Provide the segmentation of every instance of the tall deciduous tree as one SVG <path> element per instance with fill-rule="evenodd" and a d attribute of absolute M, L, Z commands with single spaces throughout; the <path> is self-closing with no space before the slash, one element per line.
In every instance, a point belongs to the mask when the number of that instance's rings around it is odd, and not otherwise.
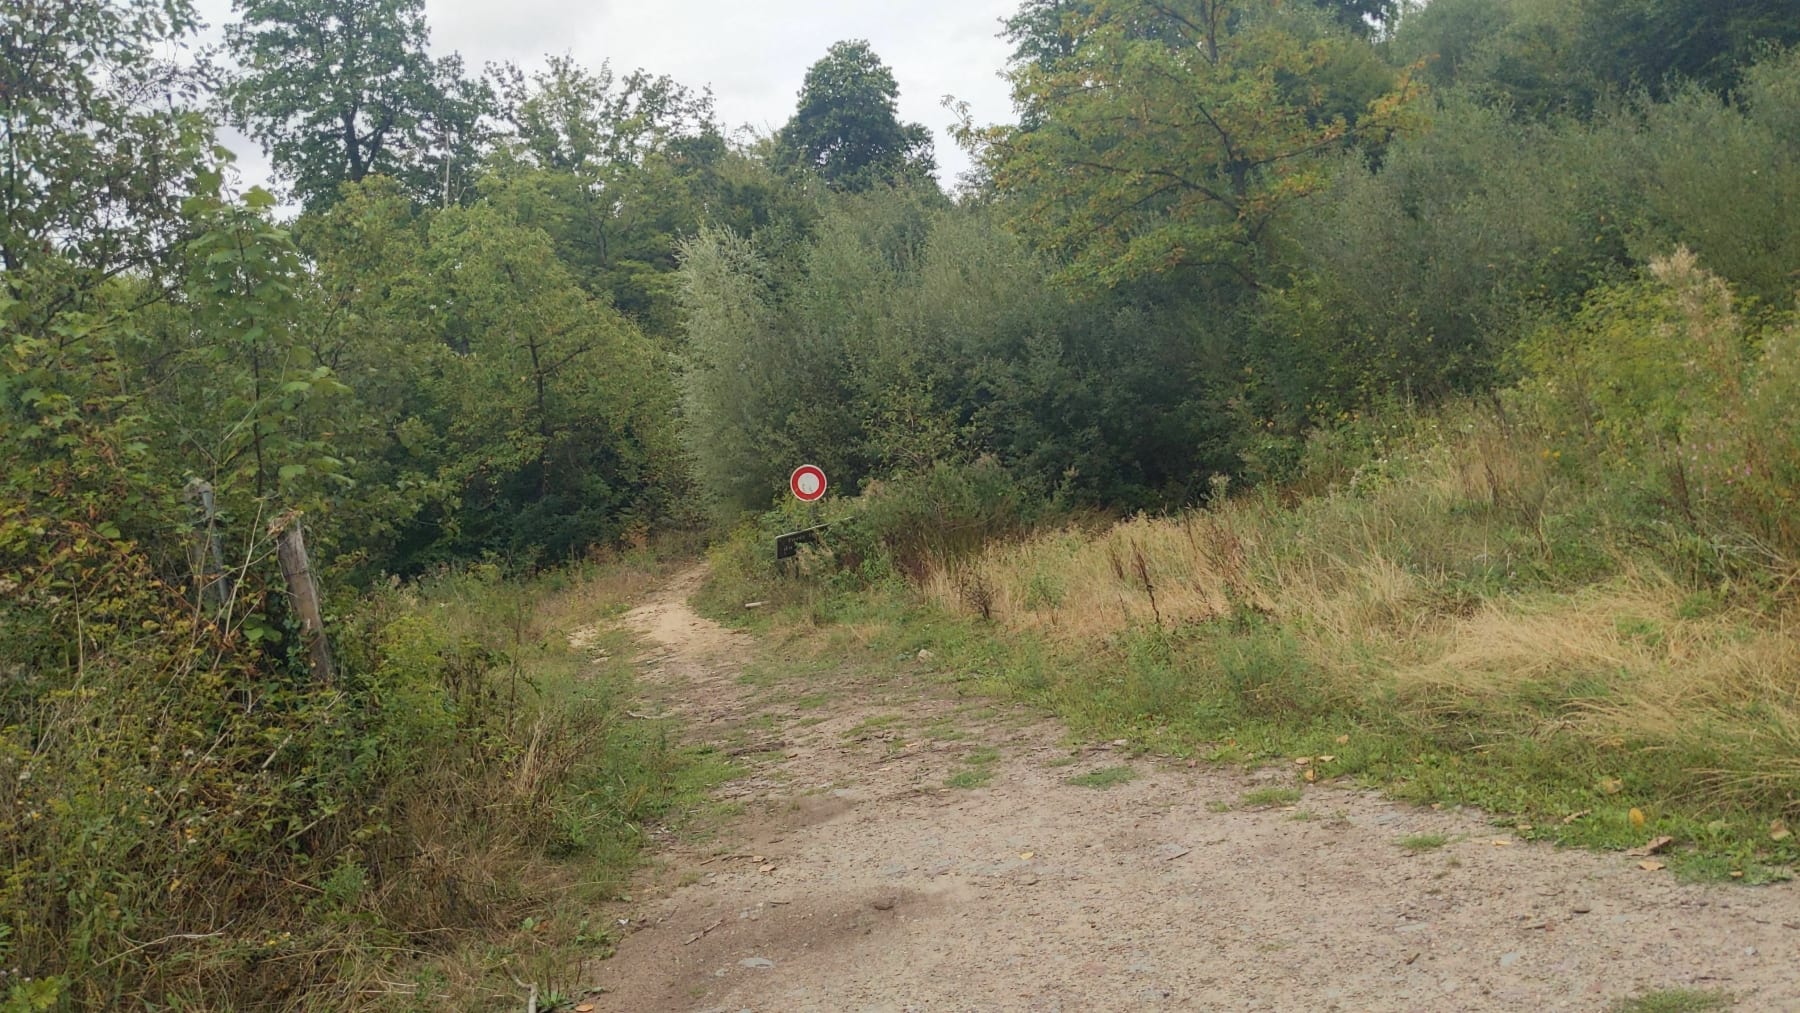
<path fill-rule="evenodd" d="M 797 111 L 777 136 L 783 158 L 818 173 L 834 189 L 861 191 L 883 183 L 928 179 L 937 168 L 930 133 L 923 124 L 899 122 L 896 109 L 898 85 L 891 71 L 864 40 L 834 43 L 825 57 L 810 67 L 799 95 Z"/>
<path fill-rule="evenodd" d="M 1255 0 L 1097 0 L 1086 15 L 1061 17 L 1067 40 L 1013 69 L 1015 104 L 1032 113 L 1024 126 L 971 135 L 999 189 L 1015 194 L 1015 222 L 1042 245 L 1068 259 L 1068 277 L 1087 283 L 1113 284 L 1182 266 L 1211 265 L 1249 281 L 1252 257 L 1279 208 L 1318 189 L 1325 177 L 1321 156 L 1345 149 L 1360 137 L 1381 139 L 1397 125 L 1409 91 L 1405 77 L 1389 71 L 1368 75 L 1372 60 L 1363 44 L 1337 33 L 1312 31 L 1280 15 L 1277 4 Z"/>
<path fill-rule="evenodd" d="M 423 0 L 235 0 L 242 21 L 226 29 L 229 46 L 241 67 L 226 96 L 232 118 L 265 147 L 278 171 L 310 210 L 334 202 L 338 186 L 377 173 L 400 178 L 418 198 L 446 204 L 464 187 L 474 162 L 487 95 L 481 84 L 464 79 L 458 57 L 435 60 L 428 55 Z"/>
<path fill-rule="evenodd" d="M 711 94 L 693 92 L 670 79 L 640 70 L 618 77 L 607 64 L 592 72 L 566 57 L 552 57 L 545 68 L 529 76 L 512 64 L 489 68 L 496 83 L 504 132 L 485 190 L 489 197 L 553 236 L 559 256 L 588 291 L 608 295 L 616 306 L 656 333 L 671 334 L 676 328 L 672 279 L 677 235 L 694 231 L 703 215 L 716 204 L 700 179 L 729 155 L 713 119 Z"/>

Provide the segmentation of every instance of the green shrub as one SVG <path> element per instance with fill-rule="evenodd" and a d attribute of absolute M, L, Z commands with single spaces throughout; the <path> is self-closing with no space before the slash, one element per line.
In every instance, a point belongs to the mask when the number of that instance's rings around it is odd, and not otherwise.
<path fill-rule="evenodd" d="M 860 513 L 833 537 L 866 556 L 883 556 L 898 570 L 916 580 L 934 566 L 948 564 L 979 551 L 985 545 L 1029 532 L 1039 518 L 1042 500 L 990 457 L 968 464 L 939 463 L 922 472 L 871 485 L 862 498 Z"/>
<path fill-rule="evenodd" d="M 1605 493 L 1615 512 L 1621 502 L 1631 507 L 1613 521 L 1633 543 L 1660 547 L 1665 562 L 1700 583 L 1755 575 L 1785 581 L 1800 564 L 1800 527 L 1793 519 L 1800 488 L 1800 431 L 1791 407 L 1800 395 L 1800 328 L 1788 317 L 1766 314 L 1750 320 L 1736 306 L 1731 289 L 1684 250 L 1655 262 L 1645 280 L 1602 290 L 1568 326 L 1543 330 L 1520 354 L 1531 375 L 1524 389 L 1592 469 L 1586 481 Z"/>

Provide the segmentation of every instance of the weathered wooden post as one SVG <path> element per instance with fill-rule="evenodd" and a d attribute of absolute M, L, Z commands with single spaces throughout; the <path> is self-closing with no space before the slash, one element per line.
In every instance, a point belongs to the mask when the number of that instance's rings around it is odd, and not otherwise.
<path fill-rule="evenodd" d="M 216 606 L 223 606 L 230 597 L 232 589 L 230 575 L 224 564 L 222 546 L 217 524 L 217 513 L 213 487 L 209 482 L 196 478 L 188 483 L 184 491 L 184 498 L 197 512 L 201 526 L 189 548 L 190 563 L 202 598 L 210 597 Z"/>
<path fill-rule="evenodd" d="M 289 512 L 270 524 L 270 534 L 276 539 L 277 557 L 306 642 L 315 679 L 328 684 L 333 678 L 333 666 L 323 622 L 318 589 L 311 572 L 299 512 Z"/>

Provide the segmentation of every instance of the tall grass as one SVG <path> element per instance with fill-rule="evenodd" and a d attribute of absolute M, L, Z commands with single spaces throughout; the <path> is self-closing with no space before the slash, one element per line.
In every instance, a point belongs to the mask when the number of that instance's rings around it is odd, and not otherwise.
<path fill-rule="evenodd" d="M 135 655 L 92 633 L 81 686 L 46 695 L 0 738 L 0 822 L 9 863 L 0 891 L 0 1010 L 97 1008 L 108 1005 L 218 1009 L 512 1008 L 520 1002 L 514 980 L 571 986 L 582 955 L 602 945 L 604 932 L 581 924 L 586 906 L 620 888 L 649 824 L 683 802 L 710 768 L 670 740 L 669 728 L 627 717 L 634 689 L 624 634 L 599 632 L 572 644 L 570 633 L 601 623 L 668 567 L 648 552 L 516 582 L 480 565 L 381 591 L 333 619 L 341 672 L 332 685 L 286 684 L 236 662 L 228 636 L 210 668 L 191 651 L 160 653 L 157 631 L 139 631 Z M 181 642 L 210 635 L 180 627 Z"/>

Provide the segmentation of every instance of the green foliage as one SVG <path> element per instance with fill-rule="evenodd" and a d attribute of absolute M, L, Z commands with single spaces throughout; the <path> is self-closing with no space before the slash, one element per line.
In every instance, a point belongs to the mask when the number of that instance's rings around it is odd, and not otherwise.
<path fill-rule="evenodd" d="M 512 64 L 491 70 L 500 96 L 500 115 L 506 126 L 480 191 L 518 223 L 544 230 L 555 241 L 557 257 L 586 290 L 606 300 L 656 337 L 672 335 L 679 327 L 673 281 L 678 241 L 706 223 L 759 228 L 792 209 L 776 210 L 778 201 L 748 181 L 765 168 L 727 145 L 714 122 L 710 94 L 696 95 L 670 79 L 636 71 L 619 77 L 606 65 L 591 73 L 565 57 L 552 57 L 544 69 L 528 76 Z"/>
<path fill-rule="evenodd" d="M 1609 1007 L 1609 1013 L 1707 1013 L 1731 1008 L 1735 1002 L 1729 993 L 1713 990 L 1676 988 L 1650 990 L 1632 998 L 1620 1000 Z"/>
<path fill-rule="evenodd" d="M 707 233 L 684 248 L 683 291 L 690 360 L 683 379 L 690 442 L 702 486 L 730 509 L 758 509 L 803 460 L 823 466 L 838 489 L 990 453 L 1028 485 L 1062 492 L 1067 500 L 1141 506 L 1195 494 L 1212 474 L 1230 467 L 1229 437 L 1217 404 L 1225 398 L 1212 347 L 1194 342 L 1192 328 L 1219 324 L 1158 313 L 1149 296 L 1084 303 L 1045 283 L 1049 269 L 980 210 L 934 208 L 932 199 L 895 191 L 847 199 L 829 210 L 804 248 L 787 248 L 789 265 L 773 263 L 758 243 L 723 233 Z"/>
<path fill-rule="evenodd" d="M 233 120 L 264 146 L 278 171 L 309 210 L 322 209 L 337 200 L 338 185 L 381 173 L 401 180 L 417 199 L 444 204 L 467 189 L 479 142 L 480 120 L 491 98 L 482 84 L 463 80 L 458 56 L 433 60 L 427 53 L 428 32 L 421 0 L 233 0 L 241 21 L 226 28 L 227 41 L 239 67 L 226 95 Z"/>
<path fill-rule="evenodd" d="M 1349 147 L 1361 135 L 1381 140 L 1400 125 L 1408 90 L 1404 80 L 1372 59 L 1366 46 L 1254 2 L 1204 0 L 1168 5 L 1125 0 L 1103 0 L 1077 12 L 1061 12 L 1055 44 L 1022 40 L 1021 52 L 1032 58 L 1013 70 L 1015 104 L 1031 113 L 1023 127 L 970 133 L 996 186 L 1014 198 L 1011 214 L 1015 227 L 1069 262 L 1061 276 L 1084 287 L 1113 285 L 1187 266 L 1243 275 L 1251 271 L 1270 220 L 1285 206 L 1319 189 L 1324 178 L 1320 156 Z"/>
<path fill-rule="evenodd" d="M 1793 367 L 1800 329 L 1790 317 L 1777 317 L 1761 328 L 1745 323 L 1728 287 L 1685 250 L 1654 263 L 1650 279 L 1600 292 L 1567 329 L 1545 330 L 1523 352 L 1543 398 L 1561 409 L 1556 425 L 1597 461 L 1630 498 L 1643 504 L 1641 514 L 1624 522 L 1701 539 L 1703 554 L 1691 561 L 1699 581 L 1762 576 L 1782 583 L 1800 566 L 1800 530 L 1792 521 L 1800 497 L 1800 434 L 1787 407 L 1800 392 L 1800 372 Z"/>
<path fill-rule="evenodd" d="M 78 4 L 18 3 L 0 12 L 0 43 L 7 55 L 0 69 L 0 295 L 17 302 L 5 307 L 7 328 L 42 335 L 54 315 L 67 310 L 92 311 L 82 302 L 105 280 L 158 262 L 173 241 L 185 196 L 217 187 L 222 153 L 213 146 L 211 128 L 199 110 L 205 67 L 170 57 L 197 27 L 192 5 L 181 0 L 111 0 Z"/>
<path fill-rule="evenodd" d="M 1036 523 L 1041 497 L 1021 485 L 992 459 L 984 458 L 967 465 L 938 464 L 921 472 L 874 484 L 864 494 L 856 517 L 832 532 L 833 544 L 862 558 L 878 556 L 903 573 L 920 577 L 931 567 L 951 563 L 994 542 L 1021 535 Z"/>
<path fill-rule="evenodd" d="M 671 425 L 672 391 L 655 353 L 632 325 L 579 289 L 557 260 L 547 235 L 517 226 L 489 207 L 444 210 L 432 222 L 421 267 L 437 290 L 456 292 L 459 298 L 433 321 L 454 352 L 437 382 L 438 406 L 452 453 L 444 465 L 463 493 L 445 549 L 461 555 L 481 546 L 529 559 L 536 553 L 552 560 L 647 529 L 650 523 L 666 515 L 684 476 Z"/>
<path fill-rule="evenodd" d="M 14 974 L 60 983 L 63 1002 L 85 1006 L 241 995 L 330 1009 L 336 981 L 354 981 L 373 953 L 428 934 L 437 949 L 516 920 L 551 899 L 519 873 L 548 855 L 598 860 L 586 876 L 620 876 L 642 832 L 684 789 L 691 764 L 660 732 L 624 719 L 630 676 L 622 665 L 574 676 L 583 664 L 530 616 L 538 590 L 500 585 L 489 574 L 439 578 L 422 594 L 383 594 L 339 620 L 341 674 L 336 685 L 317 685 L 271 658 L 243 620 L 214 621 L 156 576 L 143 549 L 68 522 L 49 527 L 9 508 L 0 518 L 0 551 L 8 577 L 0 660 L 10 670 L 0 708 L 0 814 L 9 873 L 0 882 L 0 936 Z M 258 582 L 238 587 L 240 608 L 256 611 L 266 593 Z"/>
<path fill-rule="evenodd" d="M 1756 0 L 1724 4 L 1695 0 L 1583 0 L 1574 4 L 1527 0 L 1435 0 L 1417 7 L 1399 21 L 1393 44 L 1397 56 L 1408 62 L 1424 60 L 1433 85 L 1462 87 L 1524 115 L 1543 116 L 1561 111 L 1586 112 L 1608 96 L 1641 89 L 1659 100 L 1674 94 L 1690 83 L 1720 96 L 1740 85 L 1744 69 L 1773 50 L 1800 42 L 1800 24 L 1787 0 Z"/>
<path fill-rule="evenodd" d="M 832 189 L 855 192 L 865 191 L 879 185 L 928 185 L 936 167 L 929 130 L 921 124 L 902 124 L 895 115 L 898 86 L 892 72 L 863 39 L 836 43 L 806 74 L 794 115 L 774 139 L 784 162 L 815 173 Z"/>

